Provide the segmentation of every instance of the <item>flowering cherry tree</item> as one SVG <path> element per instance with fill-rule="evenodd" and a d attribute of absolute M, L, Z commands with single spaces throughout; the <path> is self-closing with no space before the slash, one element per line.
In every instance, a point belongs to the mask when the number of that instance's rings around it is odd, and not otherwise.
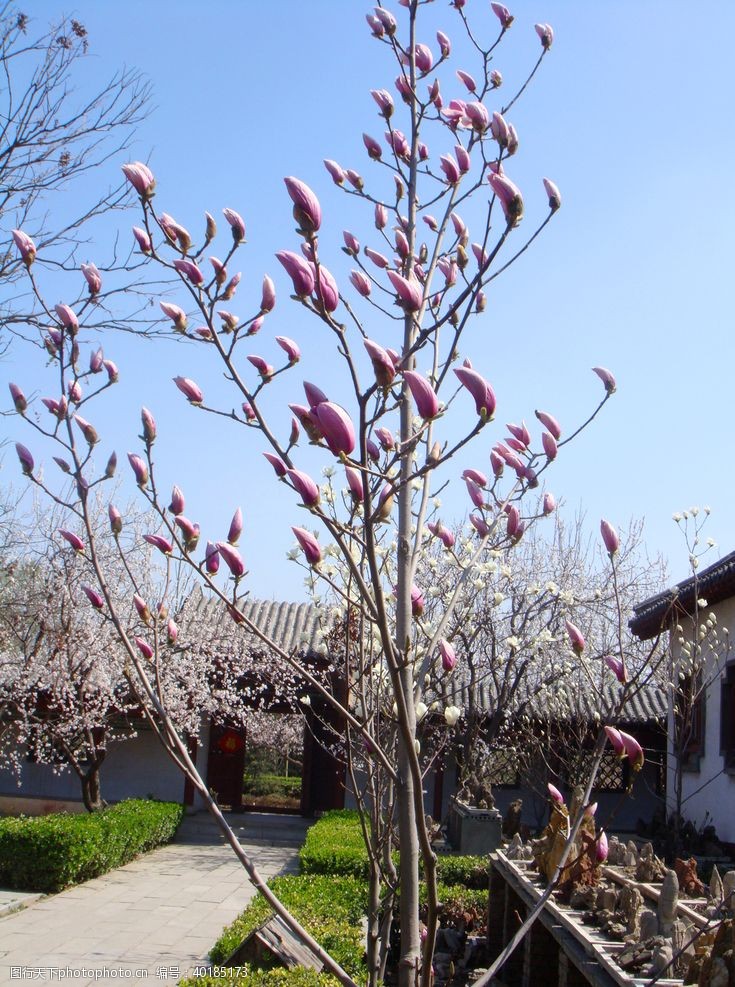
<path fill-rule="evenodd" d="M 373 91 L 379 134 L 363 134 L 369 175 L 330 159 L 324 162 L 336 191 L 362 207 L 368 220 L 362 235 L 344 229 L 340 239 L 352 269 L 341 285 L 324 262 L 333 248 L 335 207 L 325 213 L 310 186 L 293 175 L 284 181 L 296 226 L 294 240 L 276 254 L 279 267 L 256 285 L 243 282 L 237 268 L 245 240 L 245 220 L 227 205 L 222 232 L 210 212 L 199 240 L 175 218 L 148 165 L 131 161 L 122 170 L 140 198 L 140 220 L 132 232 L 141 256 L 178 284 L 159 303 L 172 331 L 201 347 L 201 357 L 221 364 L 230 387 L 207 395 L 197 381 L 180 374 L 172 382 L 195 411 L 239 425 L 269 460 L 276 481 L 293 494 L 292 526 L 298 560 L 316 600 L 329 602 L 334 623 L 324 622 L 324 650 L 339 674 L 340 689 L 272 640 L 244 611 L 248 585 L 239 508 L 227 532 L 203 532 L 187 514 L 183 491 L 160 476 L 154 457 L 157 428 L 153 414 L 143 408 L 140 449 L 127 457 L 140 494 L 157 517 L 157 527 L 142 536 L 169 566 L 187 563 L 227 610 L 234 628 L 250 636 L 342 718 L 352 779 L 372 819 L 368 966 L 373 984 L 383 972 L 394 894 L 400 931 L 399 983 L 429 985 L 438 919 L 435 859 L 424 817 L 422 781 L 431 752 L 420 743 L 427 680 L 453 674 L 458 660 L 450 638 L 458 610 L 489 560 L 510 557 L 528 529 L 555 512 L 555 497 L 541 486 L 555 459 L 615 392 L 615 378 L 606 368 L 594 368 L 602 393 L 574 428 L 564 428 L 550 412 L 537 410 L 534 426 L 494 423 L 498 402 L 472 335 L 498 278 L 540 236 L 562 204 L 555 183 L 539 177 L 537 193 L 524 195 L 512 178 L 519 141 L 511 112 L 552 48 L 553 30 L 538 23 L 531 68 L 508 93 L 494 59 L 515 19 L 503 4 L 492 3 L 492 23 L 471 28 L 463 0 L 454 0 L 452 15 L 476 64 L 455 66 L 450 34 L 422 35 L 423 2 L 402 0 L 397 14 L 380 5 L 366 18 L 373 38 L 393 63 L 394 83 Z M 127 583 L 139 620 L 131 627 L 112 586 L 90 518 L 90 491 L 103 488 L 115 470 L 114 457 L 95 471 L 96 433 L 90 404 L 118 380 L 117 366 L 89 344 L 75 306 L 44 307 L 51 327 L 44 337 L 57 381 L 45 425 L 30 418 L 21 384 L 11 389 L 16 409 L 60 455 L 55 460 L 75 486 L 66 503 L 77 519 L 69 548 L 93 568 L 94 578 L 85 586 L 89 606 L 114 627 L 152 723 L 173 759 L 191 779 L 257 886 L 276 910 L 344 984 L 352 981 L 275 898 L 228 826 L 193 764 L 157 683 L 168 662 L 166 608 L 149 604 L 130 567 Z M 268 336 L 284 270 L 291 298 L 322 330 L 310 345 L 332 346 L 342 366 L 345 407 L 329 397 L 330 383 L 299 380 L 300 342 L 284 335 Z M 454 475 L 453 458 L 474 441 L 480 465 L 459 477 L 470 499 L 470 537 L 457 540 L 437 513 L 434 493 Z M 452 557 L 451 584 L 428 620 L 424 558 L 437 537 Z M 29 446 L 17 444 L 22 471 L 38 486 L 53 493 Z M 31 277 L 38 249 L 24 230 L 14 232 L 17 247 Z M 423 936 L 419 920 L 419 871 L 427 885 L 427 920 Z M 585 651 L 583 632 L 570 622 L 565 631 L 577 657 Z M 633 760 L 635 742 L 611 727 L 611 741 Z M 627 682 L 623 655 L 597 670 Z M 605 521 L 602 534 L 611 560 L 618 551 L 618 535 Z M 483 206 L 474 229 L 461 216 L 473 202 Z M 111 538 L 118 536 L 126 519 L 110 506 Z M 460 710 L 444 710 L 445 731 L 456 726 Z M 401 845 L 396 874 L 390 854 L 396 832 Z M 91 292 L 99 291 L 93 272 L 83 271 Z M 312 477 L 326 463 L 326 484 Z M 291 421 L 284 429 L 281 416 L 287 405 Z M 601 730 L 596 754 L 607 740 Z"/>

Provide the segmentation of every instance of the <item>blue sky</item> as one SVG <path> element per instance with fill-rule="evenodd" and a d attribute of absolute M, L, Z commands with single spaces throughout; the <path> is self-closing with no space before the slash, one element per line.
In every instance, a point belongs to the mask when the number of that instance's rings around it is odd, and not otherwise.
<path fill-rule="evenodd" d="M 522 232 L 543 214 L 542 175 L 558 182 L 564 205 L 535 246 L 495 284 L 484 316 L 465 345 L 474 365 L 492 381 L 499 398 L 497 421 L 452 474 L 469 464 L 487 470 L 489 446 L 502 436 L 504 421 L 532 420 L 536 406 L 554 412 L 568 432 L 592 408 L 602 389 L 589 368 L 599 364 L 614 370 L 620 389 L 593 427 L 563 451 L 547 482 L 570 517 L 581 507 L 594 534 L 601 516 L 624 528 L 629 518 L 645 516 L 647 550 L 668 556 L 672 578 L 685 576 L 687 560 L 671 514 L 694 504 L 712 506 L 709 530 L 723 553 L 734 548 L 732 404 L 733 129 L 728 71 L 735 28 L 733 3 L 522 2 L 509 5 L 517 19 L 496 61 L 510 91 L 538 55 L 534 21 L 552 22 L 557 38 L 537 80 L 509 117 L 519 131 L 522 149 L 507 171 L 525 193 L 528 214 Z M 243 213 L 248 231 L 238 300 L 244 312 L 254 306 L 265 271 L 275 277 L 280 302 L 250 351 L 275 356 L 274 335 L 289 335 L 300 342 L 305 360 L 271 401 L 286 430 L 285 403 L 300 400 L 300 380 L 312 379 L 340 401 L 337 363 L 323 344 L 320 327 L 287 299 L 288 284 L 273 256 L 276 249 L 299 249 L 281 177 L 296 174 L 318 192 L 325 215 L 319 250 L 342 284 L 350 266 L 338 249 L 347 224 L 368 243 L 371 218 L 360 215 L 333 186 L 320 162 L 331 157 L 373 179 L 360 134 L 383 132 L 368 89 L 391 86 L 396 73 L 385 49 L 370 38 L 362 3 L 325 0 L 254 3 L 111 3 L 87 0 L 68 8 L 89 30 L 92 56 L 79 83 L 88 87 L 123 64 L 145 72 L 154 86 L 153 111 L 138 131 L 133 156 L 148 159 L 158 179 L 157 206 L 196 230 L 206 209 L 219 216 L 224 205 Z M 274 483 L 257 437 L 222 427 L 189 407 L 170 382 L 175 373 L 196 378 L 208 395 L 225 394 L 219 372 L 202 358 L 202 348 L 108 338 L 104 350 L 121 365 L 121 382 L 97 417 L 105 448 L 134 449 L 141 403 L 155 411 L 160 430 L 157 458 L 163 487 L 176 479 L 188 495 L 188 511 L 214 540 L 223 536 L 235 505 L 242 505 L 246 524 L 243 546 L 255 597 L 300 598 L 302 573 L 283 558 L 292 543 L 290 525 L 305 523 L 292 495 Z M 0 375 L 43 393 L 37 360 L 17 346 Z M 442 27 L 462 52 L 456 12 L 439 1 L 429 7 L 425 39 L 435 48 L 434 29 Z M 466 495 L 459 479 L 443 497 L 445 523 L 466 512 Z M 118 227 L 125 238 L 138 216 L 114 216 L 99 232 L 100 244 L 109 243 Z M 66 8 L 43 0 L 32 5 L 37 22 L 53 19 Z M 489 25 L 488 3 L 468 0 L 467 10 Z M 17 421 L 4 419 L 11 439 L 28 439 Z M 304 463 L 315 472 L 328 461 L 309 452 Z M 374 325 L 376 337 L 388 344 L 390 329 Z M 105 255 L 104 246 L 90 246 L 90 261 Z M 459 56 L 452 67 L 473 67 Z"/>

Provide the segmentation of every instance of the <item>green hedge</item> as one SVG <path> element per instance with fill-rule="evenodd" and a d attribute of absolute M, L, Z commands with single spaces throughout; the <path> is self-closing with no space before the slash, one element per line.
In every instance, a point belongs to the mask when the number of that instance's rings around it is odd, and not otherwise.
<path fill-rule="evenodd" d="M 300 864 L 302 873 L 343 874 L 364 878 L 368 877 L 368 857 L 363 840 L 358 813 L 354 810 L 336 810 L 327 813 L 307 831 L 305 842 L 300 851 Z M 446 885 L 460 885 L 479 890 L 486 890 L 488 885 L 488 858 L 480 856 L 466 856 L 442 854 L 437 857 L 437 869 L 438 881 Z"/>
<path fill-rule="evenodd" d="M 37 817 L 9 817 L 0 819 L 0 884 L 10 888 L 50 893 L 90 879 L 128 862 L 136 856 L 171 840 L 183 815 L 183 808 L 180 804 L 131 799 L 96 813 L 72 814 L 60 813 Z"/>
<path fill-rule="evenodd" d="M 239 987 L 339 987 L 339 981 L 331 975 L 300 967 L 289 970 L 282 968 L 263 970 L 246 967 L 239 974 L 231 976 L 208 976 L 179 980 L 179 987 Z"/>
<path fill-rule="evenodd" d="M 272 879 L 268 884 L 283 903 L 307 930 L 337 961 L 350 975 L 357 976 L 364 972 L 364 953 L 363 936 L 360 922 L 367 909 L 367 888 L 365 882 L 349 876 L 311 875 L 291 875 Z M 272 910 L 263 897 L 259 894 L 232 924 L 226 927 L 209 954 L 213 964 L 222 964 L 250 933 L 270 917 Z"/>
<path fill-rule="evenodd" d="M 280 795 L 293 798 L 300 796 L 302 787 L 302 779 L 297 776 L 286 776 L 271 774 L 259 774 L 252 776 L 246 775 L 243 784 L 243 792 L 255 796 Z"/>

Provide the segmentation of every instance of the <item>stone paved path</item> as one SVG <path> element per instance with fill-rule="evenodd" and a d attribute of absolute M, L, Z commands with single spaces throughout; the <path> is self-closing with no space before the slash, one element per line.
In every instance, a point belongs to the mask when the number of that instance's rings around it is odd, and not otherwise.
<path fill-rule="evenodd" d="M 255 893 L 243 870 L 208 819 L 185 819 L 175 842 L 110 873 L 53 896 L 42 898 L 22 911 L 0 918 L 0 984 L 67 982 L 79 985 L 103 984 L 172 985 L 197 965 L 207 965 L 207 954 L 224 926 L 234 919 Z M 304 820 L 260 814 L 243 818 L 239 836 L 258 861 L 262 873 L 268 877 L 297 870 L 297 851 L 308 823 Z"/>

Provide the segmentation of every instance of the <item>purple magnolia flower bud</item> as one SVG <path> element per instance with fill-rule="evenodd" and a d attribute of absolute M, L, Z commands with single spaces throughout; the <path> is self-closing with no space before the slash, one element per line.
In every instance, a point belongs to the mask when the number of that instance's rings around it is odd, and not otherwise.
<path fill-rule="evenodd" d="M 110 456 L 106 465 L 105 472 L 105 478 L 112 478 L 115 474 L 116 469 L 117 465 L 117 454 L 113 451 Z"/>
<path fill-rule="evenodd" d="M 475 93 L 477 87 L 474 79 L 468 72 L 461 70 L 457 70 L 456 74 L 460 81 L 465 85 L 469 92 Z"/>
<path fill-rule="evenodd" d="M 396 250 L 400 257 L 404 259 L 408 256 L 410 250 L 408 240 L 404 233 L 399 229 L 395 234 Z"/>
<path fill-rule="evenodd" d="M 322 305 L 326 312 L 330 313 L 335 311 L 339 304 L 339 291 L 335 279 L 325 266 L 321 265 L 315 268 L 315 280 L 316 284 L 315 295 L 318 300 Z"/>
<path fill-rule="evenodd" d="M 335 184 L 342 186 L 346 177 L 344 171 L 338 163 L 329 159 L 325 159 L 323 163 L 330 174 Z"/>
<path fill-rule="evenodd" d="M 247 359 L 256 369 L 264 382 L 269 381 L 275 372 L 273 366 L 267 363 L 265 359 L 257 355 L 248 355 Z"/>
<path fill-rule="evenodd" d="M 134 639 L 136 645 L 144 658 L 149 661 L 153 660 L 154 651 L 150 644 L 146 640 L 137 635 Z"/>
<path fill-rule="evenodd" d="M 403 132 L 399 130 L 385 132 L 385 138 L 387 143 L 391 148 L 396 156 L 407 162 L 410 156 L 410 146 L 408 140 Z"/>
<path fill-rule="evenodd" d="M 84 543 L 80 537 L 74 533 L 63 529 L 59 529 L 59 533 L 76 552 L 84 552 Z"/>
<path fill-rule="evenodd" d="M 455 650 L 451 644 L 444 639 L 441 639 L 439 643 L 439 649 L 441 657 L 442 667 L 445 672 L 451 672 L 457 664 L 457 659 Z"/>
<path fill-rule="evenodd" d="M 631 768 L 635 772 L 639 771 L 642 767 L 644 762 L 644 754 L 641 746 L 635 738 L 623 731 L 618 731 L 620 737 L 623 743 L 625 754 L 628 756 Z"/>
<path fill-rule="evenodd" d="M 141 411 L 141 417 L 143 434 L 142 436 L 145 443 L 150 446 L 155 442 L 157 431 L 155 420 L 152 414 L 147 408 L 143 407 Z"/>
<path fill-rule="evenodd" d="M 325 400 L 315 407 L 314 413 L 328 447 L 333 454 L 338 456 L 351 454 L 355 446 L 355 435 L 354 426 L 347 412 L 338 405 Z"/>
<path fill-rule="evenodd" d="M 205 211 L 205 239 L 207 243 L 211 242 L 217 235 L 217 225 L 215 219 L 210 213 Z"/>
<path fill-rule="evenodd" d="M 287 467 L 279 457 L 274 454 L 268 452 L 262 453 L 272 466 L 277 476 L 280 478 L 286 475 L 287 471 Z"/>
<path fill-rule="evenodd" d="M 196 383 L 192 380 L 181 376 L 176 376 L 173 380 L 177 387 L 193 405 L 201 405 L 203 401 L 203 393 Z"/>
<path fill-rule="evenodd" d="M 173 619 L 169 619 L 167 625 L 167 643 L 171 646 L 176 644 L 179 632 L 178 628 Z"/>
<path fill-rule="evenodd" d="M 126 178 L 138 193 L 143 200 L 148 200 L 153 196 L 155 187 L 155 179 L 152 172 L 146 165 L 141 162 L 132 162 L 122 166 L 122 170 Z"/>
<path fill-rule="evenodd" d="M 455 147 L 456 160 L 461 174 L 465 174 L 471 169 L 471 159 L 469 154 L 462 144 L 457 144 Z"/>
<path fill-rule="evenodd" d="M 319 230 L 321 223 L 321 207 L 315 194 L 305 183 L 293 177 L 288 177 L 284 181 L 289 195 L 294 205 L 293 212 L 294 218 L 298 224 L 301 231 L 307 234 L 311 234 Z"/>
<path fill-rule="evenodd" d="M 568 620 L 565 620 L 565 626 L 572 649 L 579 657 L 585 649 L 585 639 L 578 627 Z"/>
<path fill-rule="evenodd" d="M 91 447 L 99 441 L 99 437 L 97 431 L 90 423 L 80 416 L 75 414 L 74 416 L 74 420 L 80 429 L 85 439 Z"/>
<path fill-rule="evenodd" d="M 510 13 L 507 7 L 500 3 L 496 2 L 491 2 L 491 8 L 500 22 L 502 30 L 506 30 L 513 23 L 514 18 Z"/>
<path fill-rule="evenodd" d="M 504 460 L 494 448 L 490 453 L 490 459 L 491 465 L 495 478 L 501 477 L 504 471 Z"/>
<path fill-rule="evenodd" d="M 240 507 L 238 507 L 235 512 L 231 521 L 227 541 L 232 545 L 236 545 L 243 531 L 243 515 Z"/>
<path fill-rule="evenodd" d="M 552 435 L 547 432 L 542 432 L 542 444 L 548 460 L 553 461 L 557 455 L 558 449 L 556 441 Z"/>
<path fill-rule="evenodd" d="M 468 476 L 465 481 L 468 492 L 474 506 L 480 508 L 485 507 L 485 500 L 481 487 L 471 479 Z"/>
<path fill-rule="evenodd" d="M 364 251 L 365 255 L 378 267 L 382 269 L 388 269 L 390 261 L 383 255 L 369 247 L 365 246 Z"/>
<path fill-rule="evenodd" d="M 490 126 L 490 117 L 489 112 L 482 102 L 476 101 L 466 102 L 464 109 L 464 114 L 468 120 L 473 130 L 481 134 L 485 133 Z"/>
<path fill-rule="evenodd" d="M 87 585 L 82 584 L 81 588 L 94 608 L 99 610 L 103 608 L 105 602 L 103 596 L 98 591 Z"/>
<path fill-rule="evenodd" d="M 36 247 L 33 240 L 27 234 L 20 230 L 14 229 L 12 232 L 13 239 L 25 265 L 29 270 L 36 257 Z"/>
<path fill-rule="evenodd" d="M 123 525 L 121 513 L 114 505 L 110 504 L 108 507 L 108 517 L 112 534 L 116 536 L 121 533 Z"/>
<path fill-rule="evenodd" d="M 415 402 L 419 416 L 425 420 L 431 420 L 439 414 L 440 405 L 436 394 L 428 380 L 416 371 L 403 371 L 403 375 Z"/>
<path fill-rule="evenodd" d="M 163 554 L 170 555 L 173 550 L 172 544 L 163 536 L 155 534 L 145 534 L 142 539 L 154 547 L 159 549 Z"/>
<path fill-rule="evenodd" d="M 68 389 L 69 400 L 75 404 L 79 404 L 82 400 L 83 395 L 81 386 L 78 380 L 69 381 Z"/>
<path fill-rule="evenodd" d="M 311 442 L 318 443 L 323 437 L 322 432 L 317 419 L 314 413 L 314 409 L 310 409 L 298 404 L 290 404 L 289 407 L 297 418 Z M 294 438 L 294 433 L 292 427 L 292 438 Z"/>
<path fill-rule="evenodd" d="M 79 325 L 77 316 L 69 306 L 65 304 L 58 304 L 54 306 L 55 311 L 65 328 L 69 329 L 73 335 L 77 332 Z"/>
<path fill-rule="evenodd" d="M 399 298 L 399 302 L 406 311 L 411 312 L 415 312 L 420 309 L 423 301 L 423 288 L 414 275 L 406 278 L 392 270 L 388 270 L 387 275 L 397 293 Z"/>
<path fill-rule="evenodd" d="M 172 303 L 164 302 L 160 302 L 159 305 L 162 311 L 168 318 L 172 320 L 177 331 L 184 333 L 187 326 L 187 318 L 185 313 L 179 306 Z"/>
<path fill-rule="evenodd" d="M 416 585 L 412 585 L 411 590 L 411 607 L 413 616 L 419 616 L 424 612 L 425 606 L 425 600 L 422 592 Z"/>
<path fill-rule="evenodd" d="M 541 41 L 542 47 L 546 52 L 552 45 L 554 37 L 554 33 L 552 27 L 547 23 L 538 23 L 534 25 L 535 30 Z"/>
<path fill-rule="evenodd" d="M 611 656 L 607 656 L 603 659 L 605 663 L 614 674 L 620 684 L 625 684 L 627 681 L 627 674 L 625 666 L 623 662 L 619 657 Z"/>
<path fill-rule="evenodd" d="M 263 279 L 260 312 L 265 313 L 272 311 L 276 303 L 275 285 L 271 278 L 266 274 Z"/>
<path fill-rule="evenodd" d="M 352 500 L 357 503 L 362 502 L 364 498 L 364 493 L 362 477 L 359 471 L 350 466 L 346 465 L 345 472 Z"/>
<path fill-rule="evenodd" d="M 608 370 L 602 367 L 593 367 L 593 371 L 600 378 L 604 385 L 608 396 L 616 391 L 616 382 L 612 373 Z"/>
<path fill-rule="evenodd" d="M 280 251 L 275 255 L 293 281 L 294 294 L 301 299 L 312 294 L 315 284 L 315 276 L 312 266 L 301 256 L 290 251 Z"/>
<path fill-rule="evenodd" d="M 446 549 L 450 549 L 454 547 L 455 541 L 455 537 L 453 533 L 442 525 L 441 521 L 434 522 L 429 522 L 427 525 L 427 529 L 442 542 Z"/>
<path fill-rule="evenodd" d="M 185 509 L 185 500 L 184 495 L 180 488 L 176 485 L 174 485 L 172 490 L 171 501 L 168 507 L 172 514 L 177 515 L 182 514 Z"/>
<path fill-rule="evenodd" d="M 153 249 L 151 240 L 147 232 L 143 229 L 139 227 L 133 227 L 133 233 L 135 238 L 142 253 L 146 254 L 151 254 Z"/>
<path fill-rule="evenodd" d="M 374 160 L 379 160 L 382 156 L 382 149 L 378 141 L 366 133 L 363 133 L 362 138 L 367 151 L 370 158 Z"/>
<path fill-rule="evenodd" d="M 360 249 L 360 244 L 356 237 L 349 231 L 343 231 L 343 237 L 345 245 L 345 252 L 351 256 L 358 256 Z"/>
<path fill-rule="evenodd" d="M 422 217 L 427 226 L 433 231 L 431 232 L 437 232 L 438 228 L 438 223 L 435 217 L 428 215 Z"/>
<path fill-rule="evenodd" d="M 493 88 L 498 88 L 502 85 L 503 79 L 502 74 L 497 70 L 492 70 L 489 77 Z"/>
<path fill-rule="evenodd" d="M 298 541 L 310 566 L 317 566 L 322 560 L 322 552 L 316 537 L 310 532 L 305 529 L 298 527 L 292 527 L 292 530 Z"/>
<path fill-rule="evenodd" d="M 377 229 L 384 229 L 388 221 L 388 217 L 386 207 L 381 203 L 376 203 L 375 206 L 374 213 L 375 225 Z"/>
<path fill-rule="evenodd" d="M 353 187 L 360 193 L 364 187 L 364 182 L 360 175 L 352 169 L 346 169 L 345 173 L 348 180 Z"/>
<path fill-rule="evenodd" d="M 211 265 L 214 271 L 215 281 L 216 284 L 221 287 L 227 281 L 227 271 L 225 266 L 221 260 L 214 256 L 210 256 L 209 259 Z"/>
<path fill-rule="evenodd" d="M 622 738 L 621 732 L 615 728 L 610 726 L 605 726 L 604 729 L 608 739 L 616 752 L 620 758 L 625 757 L 625 745 Z"/>
<path fill-rule="evenodd" d="M 239 317 L 236 315 L 226 310 L 218 310 L 218 315 L 222 321 L 222 332 L 227 333 L 235 332 L 234 331 L 239 323 Z"/>
<path fill-rule="evenodd" d="M 543 182 L 548 197 L 549 207 L 552 212 L 554 212 L 561 207 L 561 199 L 559 191 L 555 183 L 544 177 Z"/>
<path fill-rule="evenodd" d="M 445 33 L 440 30 L 436 32 L 436 37 L 441 53 L 442 57 L 446 58 L 451 54 L 451 44 L 450 40 Z"/>
<path fill-rule="evenodd" d="M 394 35 L 397 29 L 397 23 L 395 18 L 387 9 L 380 7 L 376 7 L 374 10 L 375 16 L 382 26 L 386 34 L 390 36 Z"/>
<path fill-rule="evenodd" d="M 179 514 L 175 517 L 174 522 L 176 526 L 178 526 L 182 533 L 185 548 L 186 552 L 193 552 L 196 548 L 198 544 L 200 536 L 200 525 Z"/>
<path fill-rule="evenodd" d="M 132 468 L 138 485 L 143 488 L 148 484 L 149 476 L 148 466 L 142 458 L 136 454 L 128 453 L 129 464 Z"/>
<path fill-rule="evenodd" d="M 100 347 L 90 355 L 89 368 L 91 373 L 96 374 L 102 370 L 104 359 L 103 349 Z"/>
<path fill-rule="evenodd" d="M 208 541 L 205 550 L 205 568 L 207 573 L 214 576 L 219 570 L 220 555 L 216 545 Z"/>
<path fill-rule="evenodd" d="M 618 535 L 615 529 L 607 520 L 603 519 L 600 524 L 601 535 L 607 552 L 612 556 L 617 553 L 620 544 Z"/>
<path fill-rule="evenodd" d="M 440 166 L 445 175 L 448 184 L 453 185 L 458 183 L 461 176 L 460 170 L 456 161 L 452 155 L 448 154 L 440 157 Z"/>
<path fill-rule="evenodd" d="M 552 801 L 560 805 L 564 805 L 564 800 L 562 795 L 558 789 L 551 783 L 547 783 L 547 788 Z"/>
<path fill-rule="evenodd" d="M 375 430 L 375 434 L 379 442 L 382 449 L 387 452 L 395 447 L 395 441 L 391 432 L 386 427 L 380 427 Z"/>
<path fill-rule="evenodd" d="M 381 39 L 385 34 L 385 30 L 380 20 L 376 16 L 369 14 L 366 15 L 366 20 L 371 29 L 373 36 Z"/>
<path fill-rule="evenodd" d="M 294 341 L 287 337 L 277 336 L 275 339 L 276 343 L 282 348 L 288 357 L 290 365 L 293 365 L 300 360 L 301 352 L 299 347 Z"/>
<path fill-rule="evenodd" d="M 470 514 L 469 518 L 470 522 L 475 530 L 481 538 L 487 537 L 490 533 L 490 527 L 480 515 Z"/>
<path fill-rule="evenodd" d="M 111 383 L 115 383 L 119 378 L 119 372 L 116 364 L 111 360 L 104 360 L 103 365 L 108 375 L 108 381 Z"/>
<path fill-rule="evenodd" d="M 366 450 L 369 458 L 374 462 L 378 462 L 380 458 L 380 448 L 370 437 L 366 441 Z"/>
<path fill-rule="evenodd" d="M 167 238 L 171 243 L 178 244 L 179 248 L 185 253 L 189 250 L 192 244 L 192 239 L 190 233 L 169 214 L 163 212 L 158 221 L 160 227 Z"/>
<path fill-rule="evenodd" d="M 379 523 L 388 522 L 393 510 L 395 490 L 392 485 L 386 483 L 381 490 L 378 500 L 378 506 L 374 516 L 374 520 Z"/>
<path fill-rule="evenodd" d="M 204 277 L 198 266 L 192 261 L 184 259 L 178 259 L 173 261 L 173 265 L 176 270 L 185 277 L 195 286 L 200 286 L 204 282 Z"/>
<path fill-rule="evenodd" d="M 14 383 L 10 383 L 9 388 L 14 404 L 16 411 L 22 415 L 27 410 L 27 401 L 20 387 Z"/>
<path fill-rule="evenodd" d="M 501 204 L 508 227 L 516 227 L 521 220 L 523 215 L 523 200 L 519 189 L 504 175 L 490 173 L 488 180 L 490 185 Z"/>
<path fill-rule="evenodd" d="M 379 90 L 371 90 L 370 93 L 381 111 L 381 115 L 388 119 L 393 115 L 394 107 L 393 99 L 388 90 L 383 89 Z"/>
<path fill-rule="evenodd" d="M 483 421 L 492 420 L 496 406 L 496 400 L 494 392 L 490 384 L 475 370 L 462 367 L 453 370 L 463 386 L 470 392 L 475 401 L 477 413 Z"/>
<path fill-rule="evenodd" d="M 306 398 L 310 408 L 312 411 L 318 404 L 329 400 L 326 394 L 317 386 L 310 382 L 304 381 L 303 385 Z"/>
<path fill-rule="evenodd" d="M 383 387 L 389 387 L 392 383 L 395 376 L 395 366 L 388 353 L 384 348 L 372 340 L 366 339 L 364 345 L 370 357 L 378 386 Z"/>
<path fill-rule="evenodd" d="M 507 517 L 506 527 L 507 535 L 512 539 L 516 538 L 522 530 L 521 526 L 519 510 L 515 505 L 509 505 L 506 507 Z"/>
<path fill-rule="evenodd" d="M 308 474 L 295 469 L 288 469 L 285 474 L 290 480 L 296 492 L 300 495 L 305 506 L 309 508 L 313 508 L 319 503 L 320 495 L 318 486 Z"/>
<path fill-rule="evenodd" d="M 535 414 L 537 418 L 545 427 L 557 441 L 561 438 L 562 431 L 559 422 L 551 415 L 542 411 L 536 410 Z"/>
<path fill-rule="evenodd" d="M 469 468 L 463 471 L 462 478 L 466 480 L 470 480 L 482 488 L 488 487 L 488 478 L 481 472 L 475 469 Z"/>
<path fill-rule="evenodd" d="M 493 137 L 497 142 L 501 148 L 507 147 L 510 137 L 508 124 L 499 112 L 493 112 L 492 119 L 490 125 L 490 130 Z"/>
<path fill-rule="evenodd" d="M 371 286 L 369 278 L 362 271 L 352 270 L 349 279 L 355 289 L 364 297 L 368 297 L 371 293 Z"/>
<path fill-rule="evenodd" d="M 232 237 L 236 245 L 245 240 L 245 223 L 241 216 L 235 211 L 229 208 L 224 208 L 223 213 L 232 230 Z"/>
<path fill-rule="evenodd" d="M 141 620 L 146 624 L 150 626 L 152 619 L 151 612 L 146 602 L 139 594 L 135 593 L 133 597 L 134 606 Z"/>
<path fill-rule="evenodd" d="M 595 856 L 598 863 L 604 863 L 607 859 L 609 850 L 608 839 L 604 831 L 602 829 L 595 844 Z"/>
<path fill-rule="evenodd" d="M 248 336 L 252 336 L 258 333 L 262 327 L 264 320 L 264 316 L 259 316 L 252 320 L 248 325 L 245 335 Z"/>
<path fill-rule="evenodd" d="M 416 67 L 421 73 L 425 74 L 429 72 L 433 66 L 433 56 L 431 51 L 427 45 L 423 44 L 417 44 L 414 48 L 414 58 Z"/>
<path fill-rule="evenodd" d="M 82 263 L 81 270 L 88 286 L 90 295 L 95 296 L 100 292 L 102 284 L 101 276 L 99 271 L 93 263 L 86 264 Z"/>
<path fill-rule="evenodd" d="M 550 515 L 556 508 L 556 504 L 554 496 L 549 491 L 544 494 L 542 505 L 542 510 L 544 515 Z"/>

